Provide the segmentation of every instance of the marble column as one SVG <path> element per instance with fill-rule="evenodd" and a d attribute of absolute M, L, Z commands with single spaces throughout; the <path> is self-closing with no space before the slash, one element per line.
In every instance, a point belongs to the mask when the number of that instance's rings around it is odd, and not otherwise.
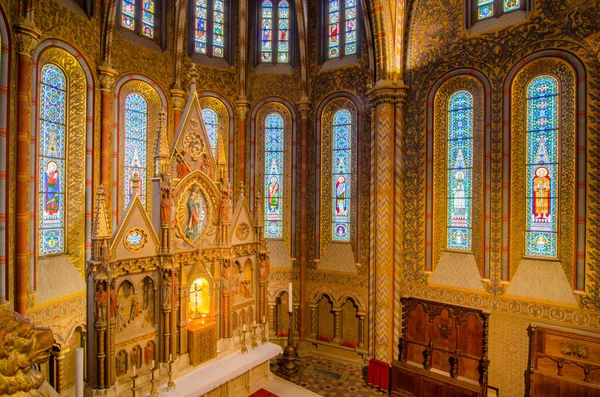
<path fill-rule="evenodd" d="M 237 140 L 239 143 L 239 158 L 238 156 L 239 164 L 238 172 L 239 181 L 245 185 L 246 185 L 246 138 L 246 125 L 247 115 L 249 108 L 249 103 L 245 97 L 241 97 L 235 101 L 237 119 L 238 127 L 238 133 Z"/>
<path fill-rule="evenodd" d="M 317 315 L 318 311 L 318 306 L 315 304 L 311 304 L 310 307 L 310 313 L 311 327 L 310 338 L 315 339 L 317 335 L 317 329 L 318 319 Z"/>
<path fill-rule="evenodd" d="M 269 303 L 269 325 L 271 332 L 271 334 L 277 336 L 276 311 L 276 304 L 274 303 Z"/>
<path fill-rule="evenodd" d="M 371 306 L 370 342 L 371 354 L 379 360 L 390 362 L 393 357 L 394 345 L 398 343 L 394 339 L 394 314 L 398 304 L 395 305 L 395 266 L 400 265 L 395 263 L 395 238 L 401 238 L 395 235 L 395 198 L 397 193 L 395 189 L 395 163 L 396 159 L 395 146 L 396 124 L 401 122 L 396 112 L 396 105 L 406 97 L 407 87 L 402 83 L 396 83 L 386 80 L 380 80 L 367 94 L 371 107 L 371 168 L 372 172 L 371 183 L 371 207 L 378 211 L 372 211 L 370 223 L 371 254 L 370 273 Z"/>
<path fill-rule="evenodd" d="M 34 194 L 30 189 L 30 152 L 32 116 L 31 109 L 32 54 L 37 45 L 41 33 L 35 26 L 33 20 L 21 18 L 15 26 L 15 40 L 17 44 L 18 58 L 17 102 L 16 170 L 15 208 L 16 212 L 15 238 L 16 256 L 14 276 L 15 280 L 15 310 L 25 317 L 27 313 L 28 291 L 31 284 L 29 279 L 30 271 L 30 243 L 31 239 L 30 222 L 30 194 Z"/>
<path fill-rule="evenodd" d="M 341 310 L 337 309 L 333 309 L 334 319 L 333 342 L 338 344 L 341 343 Z"/>
<path fill-rule="evenodd" d="M 101 87 L 101 105 L 100 109 L 101 125 L 100 150 L 101 154 L 100 163 L 100 178 L 102 186 L 109 187 L 110 170 L 113 152 L 111 143 L 113 123 L 112 101 L 113 97 L 112 92 L 115 79 L 117 75 L 117 71 L 113 69 L 108 64 L 104 64 L 98 67 L 98 76 Z M 109 201 L 112 195 L 107 195 Z M 112 208 L 109 203 L 108 208 Z"/>
<path fill-rule="evenodd" d="M 308 118 L 310 110 L 310 100 L 304 96 L 298 104 L 298 108 L 301 116 L 301 143 L 300 166 L 300 273 L 299 292 L 300 296 L 299 323 L 299 340 L 303 341 L 305 337 L 305 315 L 306 309 L 305 305 L 306 297 L 306 289 L 307 243 L 306 239 L 307 233 L 307 190 L 308 182 L 307 171 L 308 159 L 307 150 L 308 144 L 307 140 L 308 130 Z"/>

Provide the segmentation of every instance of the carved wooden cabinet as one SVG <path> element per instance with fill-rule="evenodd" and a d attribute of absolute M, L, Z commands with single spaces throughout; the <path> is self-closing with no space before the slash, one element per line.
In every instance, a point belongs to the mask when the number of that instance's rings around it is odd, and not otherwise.
<path fill-rule="evenodd" d="M 216 357 L 217 353 L 217 349 L 218 331 L 216 322 L 210 322 L 203 325 L 192 323 L 188 328 L 188 339 L 190 364 L 195 366 Z"/>
<path fill-rule="evenodd" d="M 600 397 L 600 334 L 591 333 L 532 323 L 531 328 L 530 393 L 531 397 L 569 397 L 573 396 Z"/>
<path fill-rule="evenodd" d="M 391 387 L 390 391 L 392 396 L 412 397 L 481 397 L 486 396 L 488 359 L 487 355 L 488 343 L 487 339 L 489 312 L 480 310 L 410 297 L 403 297 L 401 301 L 403 310 L 402 333 L 399 344 L 400 357 L 392 363 Z"/>

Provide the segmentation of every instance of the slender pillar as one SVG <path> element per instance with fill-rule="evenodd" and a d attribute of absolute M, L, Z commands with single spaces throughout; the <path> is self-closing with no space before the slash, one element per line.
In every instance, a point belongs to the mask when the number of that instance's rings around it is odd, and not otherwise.
<path fill-rule="evenodd" d="M 249 108 L 249 103 L 245 97 L 241 97 L 235 101 L 236 109 L 237 113 L 238 131 L 238 135 L 237 139 L 239 143 L 239 182 L 246 184 L 245 180 L 246 166 L 246 123 L 247 115 Z"/>
<path fill-rule="evenodd" d="M 364 343 L 365 339 L 364 331 L 365 325 L 365 315 L 360 313 L 358 315 L 359 319 L 358 326 L 358 348 L 363 349 L 365 345 Z"/>
<path fill-rule="evenodd" d="M 107 64 L 98 67 L 98 76 L 101 86 L 101 106 L 100 110 L 101 116 L 101 127 L 100 150 L 101 154 L 100 163 L 100 178 L 102 186 L 109 186 L 110 165 L 111 165 L 113 152 L 111 142 L 113 122 L 112 107 L 112 91 L 114 82 L 117 75 L 117 71 L 113 69 Z M 110 195 L 106 198 L 110 201 Z M 112 208 L 109 204 L 108 208 Z"/>
<path fill-rule="evenodd" d="M 178 87 L 174 87 L 174 88 L 170 90 L 171 96 L 171 101 L 173 109 L 174 133 L 176 133 L 181 119 L 183 109 L 185 105 L 186 99 L 185 101 L 186 92 Z"/>
<path fill-rule="evenodd" d="M 371 148 L 371 167 L 372 171 L 371 184 L 371 240 L 370 244 L 373 248 L 370 265 L 371 283 L 370 290 L 378 292 L 370 294 L 371 307 L 378 310 L 371 310 L 370 321 L 371 354 L 380 360 L 388 362 L 393 359 L 394 342 L 394 314 L 398 308 L 394 300 L 395 277 L 401 277 L 394 274 L 394 257 L 395 239 L 401 236 L 395 236 L 396 226 L 394 221 L 395 209 L 395 156 L 396 104 L 406 96 L 407 87 L 401 82 L 395 83 L 388 80 L 380 80 L 367 94 L 372 107 Z"/>
<path fill-rule="evenodd" d="M 277 336 L 276 314 L 276 305 L 270 303 L 269 306 L 269 325 L 273 335 Z"/>
<path fill-rule="evenodd" d="M 317 310 L 318 306 L 313 304 L 311 306 L 310 304 L 311 320 L 311 330 L 310 337 L 314 339 L 316 338 L 317 334 Z"/>
<path fill-rule="evenodd" d="M 30 158 L 31 126 L 32 120 L 31 107 L 32 54 L 37 45 L 41 32 L 35 28 L 34 23 L 31 19 L 21 19 L 15 27 L 15 40 L 17 44 L 18 56 L 17 110 L 16 169 L 16 226 L 15 242 L 16 246 L 15 279 L 15 310 L 25 317 L 27 313 L 27 307 L 29 283 L 30 265 L 30 194 L 35 193 L 30 191 Z"/>
<path fill-rule="evenodd" d="M 337 309 L 333 309 L 334 319 L 334 329 L 333 342 L 336 343 L 341 343 L 341 310 Z"/>
<path fill-rule="evenodd" d="M 307 188 L 308 184 L 307 173 L 307 167 L 308 159 L 307 150 L 308 120 L 310 109 L 310 102 L 307 97 L 303 97 L 298 105 L 301 116 L 301 131 L 300 178 L 300 279 L 299 292 L 300 296 L 299 321 L 299 340 L 303 341 L 305 337 L 305 315 L 306 287 L 307 245 L 306 241 L 307 233 Z"/>

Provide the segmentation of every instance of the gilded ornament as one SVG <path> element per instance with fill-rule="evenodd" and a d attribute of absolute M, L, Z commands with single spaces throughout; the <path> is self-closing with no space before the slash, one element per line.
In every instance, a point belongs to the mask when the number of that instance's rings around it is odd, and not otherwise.
<path fill-rule="evenodd" d="M 581 359 L 589 359 L 589 348 L 585 345 L 574 341 L 568 342 L 570 341 L 566 341 L 561 344 L 560 349 L 561 353 L 564 355 Z"/>
<path fill-rule="evenodd" d="M 146 232 L 142 229 L 136 227 L 127 232 L 124 239 L 124 244 L 125 248 L 131 252 L 137 252 L 143 249 L 147 244 L 148 240 L 148 236 Z"/>
<path fill-rule="evenodd" d="M 36 28 L 34 22 L 30 18 L 25 19 L 21 18 L 15 26 L 16 33 L 14 37 L 17 44 L 17 50 L 19 54 L 24 56 L 31 57 L 33 53 L 39 42 L 39 39 L 41 35 L 41 31 Z"/>
<path fill-rule="evenodd" d="M 250 231 L 250 228 L 248 224 L 244 222 L 241 222 L 236 228 L 236 237 L 241 241 L 245 240 L 248 236 Z"/>

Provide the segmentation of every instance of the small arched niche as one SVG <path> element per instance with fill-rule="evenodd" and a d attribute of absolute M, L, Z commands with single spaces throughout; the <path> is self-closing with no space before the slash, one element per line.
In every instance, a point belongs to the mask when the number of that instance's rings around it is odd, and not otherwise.
<path fill-rule="evenodd" d="M 341 334 L 342 340 L 341 345 L 352 348 L 356 348 L 359 343 L 359 326 L 358 307 L 352 299 L 348 298 L 341 307 Z"/>
<path fill-rule="evenodd" d="M 277 337 L 283 337 L 288 335 L 289 324 L 289 320 L 288 305 L 289 295 L 287 291 L 282 291 L 276 299 L 275 322 L 275 329 Z"/>
<path fill-rule="evenodd" d="M 318 309 L 318 314 L 317 335 L 316 339 L 322 341 L 329 342 L 333 342 L 334 328 L 334 322 L 333 303 L 331 299 L 328 295 L 324 294 L 319 300 L 317 304 Z"/>
<path fill-rule="evenodd" d="M 211 311 L 211 304 L 210 285 L 208 280 L 204 277 L 200 277 L 195 279 L 190 286 L 190 300 L 188 304 L 189 312 L 192 319 L 204 318 L 210 315 Z"/>

